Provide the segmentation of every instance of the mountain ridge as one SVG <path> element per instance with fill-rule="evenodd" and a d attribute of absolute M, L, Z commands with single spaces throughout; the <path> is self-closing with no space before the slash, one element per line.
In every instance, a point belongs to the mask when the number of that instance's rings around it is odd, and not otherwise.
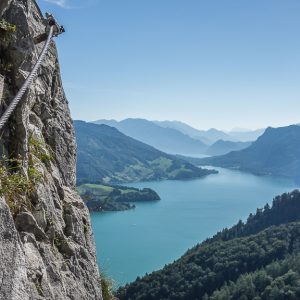
<path fill-rule="evenodd" d="M 244 148 L 242 142 L 235 137 L 226 132 L 213 128 L 206 130 L 199 130 L 179 121 L 150 121 L 145 119 L 135 118 L 130 118 L 119 121 L 102 119 L 90 123 L 109 125 L 116 128 L 124 134 L 129 136 L 163 151 L 172 154 L 176 154 L 188 156 L 191 155 L 195 156 L 196 155 L 209 154 L 210 148 L 217 147 L 212 145 L 220 140 L 224 141 L 222 150 L 222 145 L 219 141 L 218 150 L 218 154 L 224 154 L 231 151 Z M 244 142 L 248 142 L 252 139 L 255 140 L 259 135 L 262 132 L 258 130 L 256 131 L 247 131 L 239 133 L 234 133 L 240 137 Z M 245 139 L 249 136 L 249 140 Z M 211 149 L 212 152 L 216 150 Z"/>
<path fill-rule="evenodd" d="M 270 175 L 287 177 L 299 181 L 300 179 L 300 127 L 296 125 L 291 125 L 289 126 L 276 128 L 268 127 L 262 136 L 260 137 L 247 148 L 239 151 L 234 151 L 224 155 L 197 160 L 199 164 L 204 165 L 208 164 L 221 167 L 238 169 L 260 175 Z"/>
<path fill-rule="evenodd" d="M 106 183 L 125 183 L 135 181 L 143 181 L 167 179 L 184 179 L 201 177 L 213 173 L 212 171 L 198 168 L 187 162 L 165 153 L 150 146 L 125 135 L 113 127 L 102 124 L 100 125 L 76 120 L 78 121 L 74 121 L 78 146 L 77 177 L 79 182 L 89 182 L 98 181 Z"/>
<path fill-rule="evenodd" d="M 161 126 L 166 127 L 173 128 L 178 130 L 185 134 L 189 135 L 193 138 L 201 140 L 208 145 L 211 145 L 221 139 L 221 140 L 235 142 L 245 142 L 254 141 L 263 133 L 265 129 L 261 129 L 251 130 L 252 129 L 236 130 L 240 128 L 237 128 L 234 130 L 229 131 L 221 130 L 215 128 L 211 128 L 207 130 L 203 130 L 197 129 L 183 122 L 179 121 L 152 121 Z"/>
<path fill-rule="evenodd" d="M 197 154 L 204 152 L 207 146 L 202 141 L 193 139 L 189 136 L 178 131 L 178 130 L 171 128 L 164 128 L 153 123 L 153 122 L 143 119 L 137 119 L 129 118 L 119 122 L 112 120 L 99 120 L 92 123 L 99 124 L 103 124 L 117 128 L 121 132 L 128 136 L 154 147 L 157 149 L 170 154 L 186 153 Z"/>
<path fill-rule="evenodd" d="M 236 142 L 220 140 L 217 140 L 215 143 L 208 147 L 208 148 L 205 153 L 206 154 L 212 156 L 216 156 L 226 154 L 230 152 L 235 151 L 241 150 L 248 147 L 253 143 L 249 142 Z"/>

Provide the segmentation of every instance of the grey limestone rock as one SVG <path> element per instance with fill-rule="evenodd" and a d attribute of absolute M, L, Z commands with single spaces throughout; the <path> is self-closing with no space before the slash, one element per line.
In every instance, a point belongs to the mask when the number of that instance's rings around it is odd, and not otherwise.
<path fill-rule="evenodd" d="M 76 146 L 73 125 L 61 80 L 57 52 L 53 41 L 34 82 L 11 117 L 1 136 L 1 144 L 5 149 L 5 153 L 21 159 L 23 173 L 27 176 L 30 163 L 34 162 L 35 169 L 40 175 L 40 179 L 36 181 L 33 192 L 27 196 L 27 201 L 18 212 L 11 211 L 5 196 L 0 199 L 0 299 L 12 300 L 43 299 L 68 300 L 102 299 L 99 273 L 96 261 L 95 248 L 88 210 L 75 190 L 76 170 Z M 16 31 L 7 42 L 0 33 L 0 50 L 5 54 L 2 59 L 7 59 L 9 70 L 0 67 L 0 78 L 1 112 L 19 89 L 31 70 L 42 48 L 43 43 L 35 45 L 34 38 L 46 31 L 41 13 L 34 0 L 0 0 L 0 17 L 12 24 L 16 24 Z"/>
<path fill-rule="evenodd" d="M 0 299 L 6 299 L 25 300 L 29 299 L 28 281 L 25 258 L 21 241 L 8 207 L 3 198 L 0 198 L 0 260 L 1 264 L 0 271 Z"/>
<path fill-rule="evenodd" d="M 4 77 L 0 75 L 0 104 L 2 101 L 3 92 L 4 86 Z"/>
<path fill-rule="evenodd" d="M 0 16 L 1 18 L 3 14 L 8 7 L 11 1 L 12 0 L 1 0 L 0 5 Z"/>

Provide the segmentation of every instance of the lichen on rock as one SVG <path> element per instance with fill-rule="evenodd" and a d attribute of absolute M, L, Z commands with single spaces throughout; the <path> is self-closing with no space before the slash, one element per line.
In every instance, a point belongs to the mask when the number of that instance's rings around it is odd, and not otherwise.
<path fill-rule="evenodd" d="M 13 214 L 6 202 L 5 194 L 0 200 L 0 299 L 12 300 L 43 299 L 63 300 L 68 299 L 102 299 L 99 273 L 96 262 L 95 248 L 88 210 L 75 190 L 76 172 L 76 146 L 73 125 L 60 76 L 60 72 L 55 43 L 53 42 L 34 82 L 24 97 L 1 134 L 1 152 L 13 159 L 17 158 L 22 161 L 18 172 L 27 178 L 34 176 L 34 189 L 28 193 L 24 192 L 27 201 L 20 202 L 20 206 Z M 0 18 L 16 26 L 16 31 L 11 36 L 11 41 L 3 40 L 4 36 L 0 34 L 0 51 L 6 55 L 8 68 L 0 67 L 0 113 L 2 114 L 9 102 L 21 86 L 31 70 L 44 44 L 34 44 L 34 38 L 45 31 L 42 14 L 34 0 L 2 0 L 0 6 Z M 1 59 L 5 62 L 4 55 Z"/>

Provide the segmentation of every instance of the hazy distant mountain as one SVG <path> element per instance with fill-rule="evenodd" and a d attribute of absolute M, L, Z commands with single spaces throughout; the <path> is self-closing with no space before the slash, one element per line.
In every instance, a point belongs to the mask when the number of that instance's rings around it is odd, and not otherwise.
<path fill-rule="evenodd" d="M 167 128 L 172 128 L 177 130 L 193 138 L 198 139 L 202 141 L 207 144 L 212 144 L 220 139 L 228 141 L 237 141 L 237 139 L 220 130 L 219 130 L 212 128 L 208 130 L 200 130 L 196 129 L 185 123 L 178 121 L 154 121 L 156 124 L 162 127 Z"/>
<path fill-rule="evenodd" d="M 117 128 L 121 132 L 129 136 L 142 142 L 152 146 L 162 151 L 173 154 L 186 154 L 195 155 L 204 153 L 207 147 L 202 141 L 191 138 L 190 136 L 181 132 L 176 129 L 172 128 L 165 128 L 158 125 L 153 122 L 143 119 L 125 119 L 125 120 L 118 122 L 114 120 L 99 120 L 92 123 L 99 124 L 103 124 Z"/>
<path fill-rule="evenodd" d="M 234 127 L 234 129 L 233 127 L 231 131 L 230 129 L 230 132 L 246 132 L 253 131 L 251 129 L 247 128 L 238 127 Z"/>
<path fill-rule="evenodd" d="M 196 139 L 200 140 L 206 144 L 210 144 L 213 142 L 209 139 L 208 139 L 202 135 L 204 131 L 199 130 L 195 128 L 194 128 L 187 124 L 179 121 L 152 121 L 156 124 L 162 127 L 167 128 L 172 128 L 177 130 L 183 133 L 184 134 L 188 135 L 193 138 Z"/>
<path fill-rule="evenodd" d="M 235 151 L 244 149 L 250 146 L 251 144 L 251 142 L 235 142 L 229 141 L 219 140 L 212 145 L 206 150 L 206 154 L 212 156 L 223 155 L 228 153 L 232 151 Z"/>
<path fill-rule="evenodd" d="M 228 134 L 237 140 L 244 142 L 250 141 L 254 141 L 260 136 L 264 133 L 265 129 L 259 129 L 251 131 L 252 130 L 239 129 L 235 129 L 229 132 L 228 133 Z"/>
<path fill-rule="evenodd" d="M 138 181 L 168 179 L 183 179 L 200 177 L 213 172 L 198 168 L 187 162 L 162 152 L 152 147 L 127 136 L 112 127 L 79 121 L 74 122 L 76 132 L 77 144 L 77 175 L 78 183 L 88 182 L 119 183 Z"/>
<path fill-rule="evenodd" d="M 215 142 L 219 140 L 230 141 L 239 141 L 234 137 L 233 137 L 222 131 L 217 129 L 212 128 L 203 132 L 205 132 L 205 134 L 204 136 L 208 139 L 209 139 L 213 142 Z"/>
<path fill-rule="evenodd" d="M 265 129 L 261 129 L 253 130 L 242 128 L 237 127 L 228 132 L 227 132 L 212 128 L 208 130 L 201 130 L 194 128 L 187 124 L 179 121 L 153 121 L 158 125 L 167 128 L 172 128 L 181 131 L 181 132 L 190 136 L 193 138 L 198 139 L 202 141 L 207 144 L 212 144 L 219 140 L 230 141 L 238 141 L 245 142 L 254 141 L 261 135 L 262 135 Z"/>
<path fill-rule="evenodd" d="M 98 124 L 102 124 L 113 127 L 117 128 L 119 130 L 117 127 L 119 126 L 119 122 L 115 120 L 111 119 L 109 120 L 103 119 L 99 119 L 101 120 L 98 120 L 90 123 Z"/>
<path fill-rule="evenodd" d="M 178 121 L 150 121 L 143 119 L 126 119 L 120 122 L 113 120 L 98 120 L 93 123 L 109 125 L 116 128 L 127 135 L 150 145 L 158 149 L 172 154 L 193 155 L 205 154 L 212 155 L 220 155 L 245 148 L 249 145 L 249 141 L 254 141 L 261 135 L 262 135 L 265 129 L 260 129 L 252 131 L 248 129 L 236 128 L 229 132 L 225 132 L 217 129 L 212 128 L 208 130 L 198 130 L 185 123 Z M 211 145 L 208 147 L 205 145 Z"/>
<path fill-rule="evenodd" d="M 258 138 L 250 147 L 240 151 L 235 151 L 225 155 L 202 159 L 200 164 L 206 164 L 223 167 L 234 168 L 243 170 L 258 174 L 267 175 L 276 175 L 288 177 L 298 180 L 300 180 L 300 126 L 295 125 L 278 128 L 267 128 L 263 135 Z"/>

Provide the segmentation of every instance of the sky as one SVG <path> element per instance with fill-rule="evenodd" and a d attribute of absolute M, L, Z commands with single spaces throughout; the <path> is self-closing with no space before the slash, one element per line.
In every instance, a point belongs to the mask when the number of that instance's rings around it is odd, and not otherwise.
<path fill-rule="evenodd" d="M 56 39 L 58 49 L 64 88 L 68 98 L 73 118 L 90 121 L 100 119 L 146 118 L 152 120 L 180 120 L 200 129 L 217 128 L 227 130 L 235 127 L 255 129 L 270 126 L 277 127 L 300 122 L 300 0 L 116 0 L 37 0 L 42 10 L 52 12 L 60 23 L 66 28 L 66 33 Z"/>

